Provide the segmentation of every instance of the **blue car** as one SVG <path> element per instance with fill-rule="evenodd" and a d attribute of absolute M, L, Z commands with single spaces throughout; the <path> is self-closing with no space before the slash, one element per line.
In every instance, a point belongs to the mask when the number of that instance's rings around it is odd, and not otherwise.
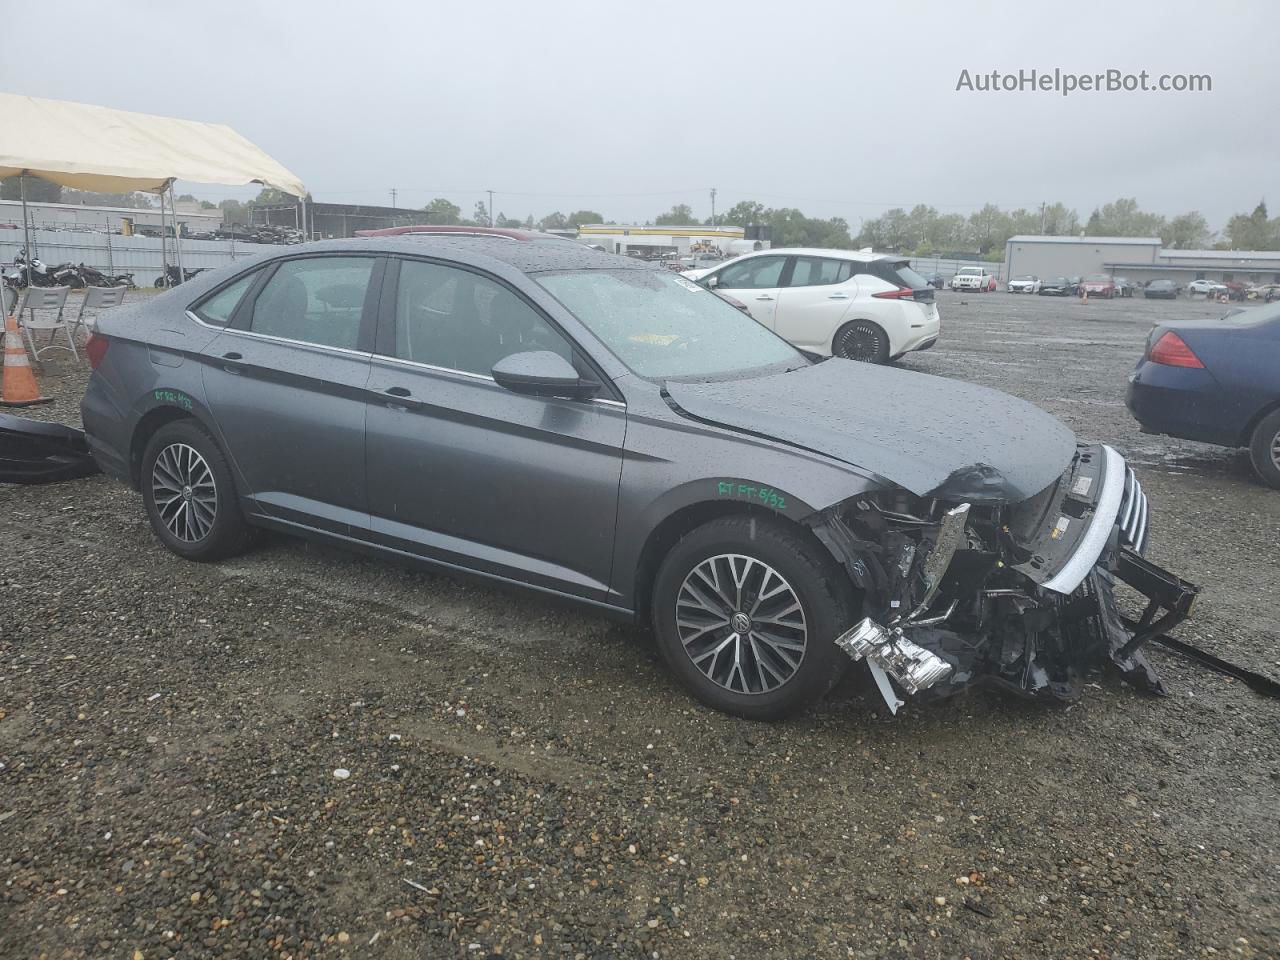
<path fill-rule="evenodd" d="M 1130 377 L 1126 404 L 1145 432 L 1237 448 L 1248 447 L 1257 476 L 1272 487 L 1280 488 L 1280 305 L 1236 310 L 1220 319 L 1159 324 L 1150 333 L 1144 353 Z"/>

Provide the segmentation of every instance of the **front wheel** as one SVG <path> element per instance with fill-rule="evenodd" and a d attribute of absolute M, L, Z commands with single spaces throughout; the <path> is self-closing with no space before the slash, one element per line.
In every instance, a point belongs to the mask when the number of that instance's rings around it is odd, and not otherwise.
<path fill-rule="evenodd" d="M 144 452 L 140 476 L 140 484 L 148 517 L 155 534 L 172 552 L 186 559 L 200 561 L 221 559 L 241 552 L 250 540 L 250 530 L 241 514 L 230 469 L 216 441 L 195 420 L 183 419 L 166 424 L 153 435 Z"/>
<path fill-rule="evenodd" d="M 655 579 L 651 613 L 660 653 L 680 682 L 698 699 L 715 709 L 753 720 L 775 720 L 798 713 L 822 698 L 842 677 L 850 662 L 833 640 L 852 624 L 857 606 L 851 583 L 822 547 L 780 521 L 754 516 L 733 516 L 710 521 L 682 538 L 665 558 Z"/>
<path fill-rule="evenodd" d="M 835 356 L 858 361 L 881 364 L 888 360 L 890 348 L 889 339 L 884 329 L 874 322 L 866 319 L 859 319 L 847 323 L 840 328 L 833 339 L 832 351 Z"/>
<path fill-rule="evenodd" d="M 1280 410 L 1276 410 L 1262 419 L 1253 432 L 1250 447 L 1250 454 L 1253 465 L 1260 479 L 1271 487 L 1280 488 Z"/>

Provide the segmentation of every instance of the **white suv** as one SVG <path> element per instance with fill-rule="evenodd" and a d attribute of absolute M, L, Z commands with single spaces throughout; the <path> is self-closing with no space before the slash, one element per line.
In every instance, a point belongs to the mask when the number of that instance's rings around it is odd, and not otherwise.
<path fill-rule="evenodd" d="M 993 292 L 996 288 L 996 278 L 983 267 L 963 267 L 951 279 L 950 284 L 952 291 L 967 290 L 981 292 Z"/>
<path fill-rule="evenodd" d="M 879 363 L 934 346 L 940 332 L 940 320 L 932 286 L 900 257 L 842 250 L 799 248 L 753 252 L 708 270 L 692 270 L 682 274 L 706 287 L 742 300 L 754 318 L 798 347 L 813 353 Z"/>

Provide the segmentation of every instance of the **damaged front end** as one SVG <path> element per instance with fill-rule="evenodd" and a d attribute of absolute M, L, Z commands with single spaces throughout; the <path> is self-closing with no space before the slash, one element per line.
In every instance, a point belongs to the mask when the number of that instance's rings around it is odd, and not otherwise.
<path fill-rule="evenodd" d="M 853 659 L 866 661 L 891 711 L 902 705 L 894 688 L 908 694 L 947 695 L 977 684 L 995 684 L 1025 695 L 1074 699 L 1082 678 L 1110 664 L 1134 685 L 1161 694 L 1165 689 L 1141 651 L 1144 644 L 1188 617 L 1198 588 L 1143 559 L 1149 531 L 1147 498 L 1121 456 L 1108 446 L 1080 446 L 1067 470 L 1049 487 L 1020 504 L 983 498 L 985 470 L 979 465 L 939 488 L 937 497 L 918 497 L 898 489 L 862 495 L 814 514 L 808 525 L 845 568 L 863 596 L 865 618 L 835 641 Z M 1119 579 L 1147 598 L 1146 610 L 1136 622 L 1123 619 L 1113 592 Z"/>

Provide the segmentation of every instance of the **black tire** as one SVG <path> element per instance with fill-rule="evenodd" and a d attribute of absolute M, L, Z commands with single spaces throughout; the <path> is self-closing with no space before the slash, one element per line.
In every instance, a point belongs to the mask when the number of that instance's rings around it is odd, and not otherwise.
<path fill-rule="evenodd" d="M 833 641 L 854 622 L 858 607 L 855 591 L 847 576 L 820 546 L 776 519 L 739 515 L 712 520 L 683 537 L 663 560 L 654 583 L 651 617 L 660 653 L 679 681 L 693 696 L 714 709 L 752 720 L 776 720 L 798 713 L 818 701 L 842 678 L 851 662 Z M 741 605 L 758 619 L 745 625 L 747 641 L 732 641 L 734 613 L 727 614 L 727 623 L 711 632 L 705 640 L 692 634 L 702 609 L 689 603 L 686 581 L 692 578 L 695 589 L 706 583 L 694 573 L 704 562 L 727 572 L 728 555 L 752 560 L 756 568 L 735 560 L 745 586 Z M 764 627 L 764 612 L 781 616 L 771 603 L 791 604 L 791 596 L 799 605 L 804 625 L 802 635 L 792 625 Z M 798 662 L 755 631 L 767 629 L 775 641 L 794 644 L 802 636 Z M 774 593 L 780 579 L 789 592 L 755 603 L 757 592 Z M 706 651 L 727 640 L 723 659 Z M 735 677 L 729 653 L 739 654 L 741 667 Z M 779 580 L 766 578 L 759 567 L 768 567 Z M 709 674 L 693 662 L 698 655 Z M 677 624 L 677 603 L 685 617 Z"/>
<path fill-rule="evenodd" d="M 241 512 L 232 476 L 225 457 L 216 442 L 198 422 L 192 419 L 181 419 L 162 426 L 148 442 L 142 459 L 140 483 L 147 514 L 154 532 L 166 547 L 183 558 L 195 561 L 211 561 L 232 556 L 243 551 L 250 541 L 251 531 Z M 177 496 L 165 500 L 165 492 L 176 492 Z M 199 470 L 199 461 L 203 463 L 207 475 Z M 193 451 L 200 461 L 193 458 L 185 451 Z M 184 476 L 184 465 L 191 468 Z"/>
<path fill-rule="evenodd" d="M 858 361 L 880 364 L 887 362 L 890 348 L 888 336 L 881 326 L 869 320 L 859 319 L 844 323 L 833 338 L 832 351 L 835 356 Z"/>
<path fill-rule="evenodd" d="M 1250 456 L 1255 470 L 1261 480 L 1271 487 L 1280 489 L 1280 410 L 1275 410 L 1261 420 L 1253 431 L 1250 446 Z"/>

